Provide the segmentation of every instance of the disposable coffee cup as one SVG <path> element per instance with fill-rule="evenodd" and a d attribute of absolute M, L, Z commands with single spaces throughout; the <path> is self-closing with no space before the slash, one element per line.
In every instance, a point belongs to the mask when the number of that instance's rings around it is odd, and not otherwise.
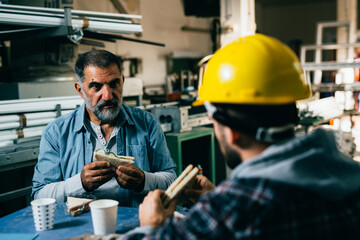
<path fill-rule="evenodd" d="M 42 231 L 46 230 L 53 229 L 54 225 L 54 213 L 56 204 L 56 200 L 52 198 L 42 198 L 31 201 L 32 210 L 34 219 L 35 229 L 38 231 Z"/>
<path fill-rule="evenodd" d="M 105 235 L 115 233 L 116 229 L 117 214 L 118 208 L 118 201 L 112 200 L 105 199 L 101 200 L 98 200 L 94 201 L 89 204 L 91 211 L 92 220 L 93 224 L 94 232 L 95 235 Z"/>

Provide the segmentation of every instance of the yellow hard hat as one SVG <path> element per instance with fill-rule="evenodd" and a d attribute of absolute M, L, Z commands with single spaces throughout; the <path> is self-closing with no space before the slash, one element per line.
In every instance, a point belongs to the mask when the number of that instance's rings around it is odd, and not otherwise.
<path fill-rule="evenodd" d="M 286 45 L 275 39 L 261 34 L 257 34 L 249 36 L 242 37 L 218 50 L 208 62 L 199 90 L 199 99 L 192 104 L 195 106 L 201 105 L 206 101 L 213 103 L 246 104 L 276 105 L 293 103 L 298 100 L 307 98 L 311 95 L 310 86 L 306 83 L 300 63 L 296 55 Z"/>

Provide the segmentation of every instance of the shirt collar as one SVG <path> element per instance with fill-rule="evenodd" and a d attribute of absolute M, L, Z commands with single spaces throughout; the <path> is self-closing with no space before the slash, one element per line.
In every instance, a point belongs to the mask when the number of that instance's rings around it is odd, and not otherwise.
<path fill-rule="evenodd" d="M 75 124 L 74 131 L 77 132 L 81 131 L 82 129 L 86 129 L 85 126 L 85 122 L 86 104 L 84 103 L 79 109 L 76 114 L 76 118 L 80 120 L 81 121 L 76 121 Z M 121 123 L 118 125 L 121 126 L 126 122 L 130 125 L 134 125 L 134 123 L 133 121 L 126 110 L 127 107 L 124 105 L 122 105 L 120 111 L 119 116 L 121 120 Z"/>
<path fill-rule="evenodd" d="M 85 129 L 84 121 L 85 115 L 85 103 L 83 103 L 81 107 L 80 107 L 76 113 L 76 119 L 79 119 L 79 121 L 75 121 L 74 132 L 78 132 L 82 130 L 83 129 Z"/>
<path fill-rule="evenodd" d="M 125 123 L 124 122 L 126 121 L 129 125 L 135 125 L 133 121 L 128 112 L 129 111 L 129 107 L 126 105 L 122 104 L 120 115 L 121 114 L 125 117 L 121 118 L 126 120 L 125 121 L 124 121 L 123 121 L 121 125 Z"/>

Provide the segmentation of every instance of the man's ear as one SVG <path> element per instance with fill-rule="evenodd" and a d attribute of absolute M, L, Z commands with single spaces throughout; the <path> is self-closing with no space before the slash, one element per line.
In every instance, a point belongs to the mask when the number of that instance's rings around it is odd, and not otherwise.
<path fill-rule="evenodd" d="M 243 133 L 236 130 L 230 129 L 230 140 L 231 144 L 238 145 L 236 146 L 243 148 L 241 149 L 246 149 L 250 147 L 251 147 L 255 140 L 247 135 L 246 135 Z"/>
<path fill-rule="evenodd" d="M 82 98 L 84 99 L 84 97 L 82 93 L 81 88 L 82 88 L 80 83 L 76 81 L 74 85 L 75 88 L 78 93 L 81 97 Z"/>
<path fill-rule="evenodd" d="M 230 142 L 231 144 L 235 144 L 239 143 L 240 139 L 241 141 L 242 135 L 242 134 L 236 130 L 234 130 L 229 128 L 230 132 L 229 131 Z"/>

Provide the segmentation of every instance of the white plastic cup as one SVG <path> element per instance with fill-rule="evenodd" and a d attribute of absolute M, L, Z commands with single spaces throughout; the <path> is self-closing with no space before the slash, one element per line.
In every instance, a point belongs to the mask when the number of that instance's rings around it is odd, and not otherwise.
<path fill-rule="evenodd" d="M 98 200 L 94 201 L 89 204 L 91 211 L 92 220 L 93 224 L 94 232 L 95 235 L 105 235 L 115 233 L 116 229 L 117 216 L 118 206 L 118 201 L 112 200 L 105 199 L 101 200 Z"/>
<path fill-rule="evenodd" d="M 46 230 L 53 229 L 54 225 L 54 213 L 56 204 L 56 200 L 52 198 L 42 198 L 31 201 L 32 208 L 34 220 L 35 228 L 38 231 L 42 231 Z"/>

